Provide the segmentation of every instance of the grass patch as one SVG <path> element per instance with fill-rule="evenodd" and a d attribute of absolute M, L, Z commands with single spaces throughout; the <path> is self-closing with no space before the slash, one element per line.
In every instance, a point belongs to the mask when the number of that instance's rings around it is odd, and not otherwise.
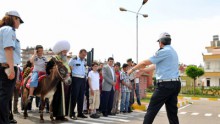
<path fill-rule="evenodd" d="M 179 94 L 178 98 L 179 96 L 179 98 L 186 97 L 193 97 L 206 98 L 220 98 L 220 96 L 206 95 L 200 95 L 186 94 Z M 149 93 L 149 91 L 147 94 L 147 98 L 150 98 L 151 97 L 153 93 Z"/>
<path fill-rule="evenodd" d="M 179 94 L 180 97 L 193 97 L 206 98 L 220 98 L 220 96 L 216 96 L 206 95 L 199 95 L 185 94 Z"/>
<path fill-rule="evenodd" d="M 150 97 L 146 97 L 148 98 L 141 99 L 141 102 L 149 103 L 150 99 Z"/>

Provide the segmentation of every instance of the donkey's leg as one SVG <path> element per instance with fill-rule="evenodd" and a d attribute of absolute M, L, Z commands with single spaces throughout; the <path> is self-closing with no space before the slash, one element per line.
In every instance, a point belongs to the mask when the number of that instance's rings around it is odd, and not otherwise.
<path fill-rule="evenodd" d="M 24 114 L 24 118 L 25 120 L 28 116 L 27 110 L 28 104 L 27 97 L 28 99 L 28 90 L 25 88 L 24 88 L 22 96 L 22 100 L 23 104 L 22 104 L 24 108 L 24 112 L 23 116 Z"/>
<path fill-rule="evenodd" d="M 53 108 L 52 104 L 53 100 L 53 95 L 49 97 L 49 107 L 50 117 L 51 121 L 54 121 L 53 114 L 53 110 L 52 106 Z"/>
<path fill-rule="evenodd" d="M 40 122 L 44 122 L 43 115 L 43 111 L 45 107 L 45 98 L 42 94 L 41 96 L 41 102 L 40 115 Z"/>

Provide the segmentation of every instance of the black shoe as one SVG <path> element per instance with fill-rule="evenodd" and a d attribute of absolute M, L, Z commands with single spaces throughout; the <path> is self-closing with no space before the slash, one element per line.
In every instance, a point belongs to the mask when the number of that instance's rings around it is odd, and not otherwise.
<path fill-rule="evenodd" d="M 127 112 L 129 113 L 134 112 L 131 110 L 129 111 Z"/>
<path fill-rule="evenodd" d="M 141 104 L 140 100 L 137 100 L 138 105 L 141 106 Z"/>
<path fill-rule="evenodd" d="M 18 110 L 14 110 L 13 113 L 15 114 L 19 114 Z"/>
<path fill-rule="evenodd" d="M 68 121 L 68 119 L 63 116 L 61 117 L 56 117 L 56 121 Z"/>
<path fill-rule="evenodd" d="M 108 117 L 108 114 L 104 113 L 103 114 L 104 117 Z"/>
<path fill-rule="evenodd" d="M 91 116 L 90 114 L 90 117 L 95 119 L 100 118 L 100 116 L 96 114 L 92 114 Z"/>
<path fill-rule="evenodd" d="M 76 117 L 83 118 L 89 118 L 83 114 L 81 114 Z"/>
<path fill-rule="evenodd" d="M 83 113 L 84 114 L 89 114 L 89 111 L 88 110 L 84 110 Z"/>
<path fill-rule="evenodd" d="M 14 119 L 10 120 L 10 123 L 16 123 L 18 122 Z"/>
<path fill-rule="evenodd" d="M 116 116 L 116 113 L 109 113 L 108 115 Z"/>

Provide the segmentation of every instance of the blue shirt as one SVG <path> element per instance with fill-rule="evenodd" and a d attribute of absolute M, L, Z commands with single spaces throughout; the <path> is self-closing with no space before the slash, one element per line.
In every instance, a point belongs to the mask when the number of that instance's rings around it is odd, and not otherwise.
<path fill-rule="evenodd" d="M 156 65 L 156 78 L 157 80 L 161 79 L 165 80 L 166 79 L 171 79 L 178 78 L 179 76 L 179 65 L 178 56 L 175 50 L 169 45 L 165 45 L 162 49 L 158 50 L 155 55 L 149 58 L 149 59 L 152 63 Z"/>
<path fill-rule="evenodd" d="M 86 76 L 86 71 L 85 64 L 86 64 L 85 60 L 81 60 L 78 56 L 77 58 L 71 58 L 69 61 L 69 66 L 73 67 L 72 68 L 72 76 L 75 75 L 82 76 Z"/>
<path fill-rule="evenodd" d="M 13 52 L 14 64 L 20 64 L 21 62 L 20 48 L 20 44 L 19 40 L 16 39 L 16 36 L 15 31 L 12 27 L 8 26 L 4 26 L 0 28 L 0 63 L 5 63 L 7 62 L 6 59 L 4 48 L 11 47 L 13 47 Z"/>

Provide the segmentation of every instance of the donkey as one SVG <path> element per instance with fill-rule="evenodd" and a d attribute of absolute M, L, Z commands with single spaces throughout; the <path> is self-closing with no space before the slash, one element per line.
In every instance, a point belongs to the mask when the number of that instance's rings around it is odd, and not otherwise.
<path fill-rule="evenodd" d="M 43 76 L 39 77 L 38 83 L 38 87 L 34 90 L 34 94 L 41 97 L 41 101 L 40 116 L 40 122 L 44 122 L 43 113 L 43 112 L 45 105 L 45 98 L 49 98 L 50 104 L 49 110 L 50 112 L 50 117 L 51 121 L 54 121 L 52 109 L 52 104 L 53 98 L 54 92 L 55 94 L 57 84 L 61 82 L 61 81 L 68 85 L 72 84 L 71 83 L 71 79 L 69 75 L 68 77 L 68 72 L 67 68 L 63 65 L 63 63 L 57 60 L 53 57 L 52 57 L 50 61 L 47 63 L 46 68 L 47 76 Z M 29 76 L 25 78 L 24 83 L 22 87 L 22 97 L 24 108 L 24 118 L 25 120 L 28 116 L 27 111 L 28 99 L 27 99 L 29 95 L 29 90 L 27 86 L 28 81 L 30 78 L 30 74 Z"/>

